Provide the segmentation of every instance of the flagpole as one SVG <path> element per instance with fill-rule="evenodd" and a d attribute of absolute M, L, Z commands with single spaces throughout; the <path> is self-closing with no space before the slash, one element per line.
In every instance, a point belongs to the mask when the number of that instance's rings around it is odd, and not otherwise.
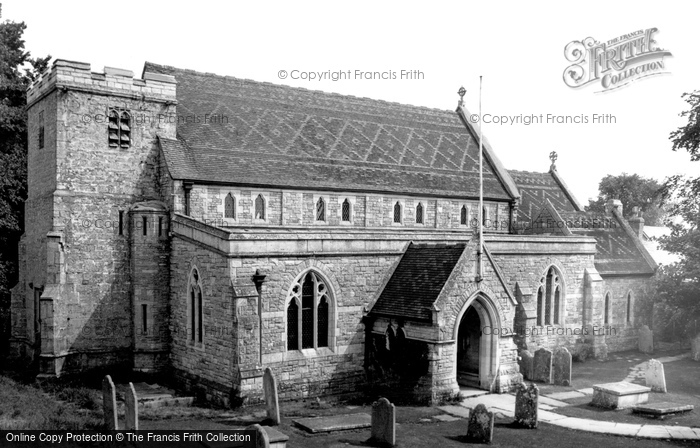
<path fill-rule="evenodd" d="M 478 281 L 483 280 L 483 265 L 482 261 L 483 255 L 483 224 L 484 220 L 483 211 L 484 210 L 483 203 L 483 148 L 482 144 L 483 126 L 483 119 L 480 124 L 479 135 L 479 236 L 478 259 Z M 480 74 L 479 105 L 479 115 L 480 119 L 483 117 L 482 112 L 482 77 Z"/>

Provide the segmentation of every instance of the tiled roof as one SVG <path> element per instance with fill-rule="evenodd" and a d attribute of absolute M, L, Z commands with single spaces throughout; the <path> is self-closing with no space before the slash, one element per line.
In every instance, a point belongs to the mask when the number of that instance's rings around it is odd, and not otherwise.
<path fill-rule="evenodd" d="M 343 189 L 474 198 L 478 196 L 478 142 L 464 126 L 455 112 L 438 110 L 328 93 L 202 73 L 147 63 L 143 71 L 173 75 L 177 81 L 177 112 L 181 120 L 177 126 L 177 142 L 160 139 L 169 169 L 174 178 L 197 181 L 281 187 Z M 484 158 L 484 197 L 491 199 L 508 199 L 512 198 L 500 180 L 508 173 L 500 172 Z"/>
<path fill-rule="evenodd" d="M 551 172 L 544 173 L 512 170 L 507 170 L 520 190 L 521 200 L 518 210 L 518 221 L 532 221 L 539 215 L 539 211 L 543 208 L 545 199 L 549 199 L 557 211 L 562 212 L 569 211 L 573 212 L 578 210 L 577 205 L 572 199 L 570 195 L 557 181 Z"/>
<path fill-rule="evenodd" d="M 597 252 L 594 259 L 595 267 L 601 275 L 623 274 L 653 274 L 655 270 L 655 264 L 639 239 L 625 227 L 624 223 L 615 216 L 588 212 L 564 212 L 560 214 L 565 221 L 574 235 L 595 237 Z"/>
<path fill-rule="evenodd" d="M 407 249 L 378 299 L 369 314 L 424 321 L 430 321 L 432 317 L 432 306 L 437 299 L 442 289 L 465 249 L 466 244 L 417 244 L 411 243 Z"/>

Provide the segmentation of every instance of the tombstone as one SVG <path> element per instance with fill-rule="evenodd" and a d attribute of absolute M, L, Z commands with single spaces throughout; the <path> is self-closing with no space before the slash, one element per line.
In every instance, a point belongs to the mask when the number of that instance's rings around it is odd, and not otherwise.
<path fill-rule="evenodd" d="M 278 396 L 276 379 L 271 369 L 267 367 L 264 372 L 263 379 L 263 386 L 267 410 L 267 417 L 272 421 L 271 425 L 279 425 L 281 421 L 280 417 Z"/>
<path fill-rule="evenodd" d="M 104 377 L 102 384 L 103 398 L 103 411 L 105 426 L 107 430 L 118 430 L 117 404 L 116 399 L 116 392 L 114 384 L 109 375 Z"/>
<path fill-rule="evenodd" d="M 552 380 L 555 385 L 566 386 L 571 386 L 572 357 L 569 351 L 564 347 L 558 347 L 554 353 L 552 365 Z"/>
<path fill-rule="evenodd" d="M 125 396 L 126 425 L 125 430 L 138 430 L 138 400 L 133 384 L 130 382 L 127 390 Z"/>
<path fill-rule="evenodd" d="M 648 363 L 645 375 L 646 381 L 646 386 L 652 389 L 652 391 L 666 393 L 667 391 L 665 377 L 664 368 L 663 364 L 659 361 L 654 359 L 650 359 Z"/>
<path fill-rule="evenodd" d="M 700 334 L 698 334 L 691 342 L 691 358 L 695 361 L 700 361 Z"/>
<path fill-rule="evenodd" d="M 381 398 L 372 405 L 371 428 L 371 436 L 370 443 L 374 445 L 383 446 L 393 446 L 396 444 L 395 429 L 395 406 L 389 402 L 387 398 Z"/>
<path fill-rule="evenodd" d="M 640 352 L 645 353 L 653 353 L 654 346 L 653 341 L 653 332 L 644 324 L 639 331 L 638 336 L 638 347 Z"/>
<path fill-rule="evenodd" d="M 534 363 L 533 355 L 527 350 L 521 350 L 519 356 L 520 354 L 519 364 L 520 370 L 524 378 L 528 380 L 533 380 L 533 361 Z"/>
<path fill-rule="evenodd" d="M 478 404 L 471 413 L 470 415 L 467 434 L 468 441 L 474 443 L 482 443 L 491 444 L 493 437 L 494 417 L 494 413 L 487 410 L 486 406 L 482 404 Z"/>
<path fill-rule="evenodd" d="M 251 430 L 256 432 L 256 443 L 255 448 L 270 448 L 270 443 L 269 438 L 266 432 L 262 426 L 258 424 L 254 424 L 247 427 L 246 430 Z"/>
<path fill-rule="evenodd" d="M 538 424 L 538 406 L 539 388 L 534 384 L 526 385 L 522 383 L 517 386 L 516 392 L 515 411 L 515 421 L 517 425 L 527 428 L 536 429 Z"/>
<path fill-rule="evenodd" d="M 550 384 L 551 383 L 552 357 L 552 353 L 549 349 L 541 348 L 534 353 L 533 369 L 534 373 L 533 380 L 540 381 Z"/>

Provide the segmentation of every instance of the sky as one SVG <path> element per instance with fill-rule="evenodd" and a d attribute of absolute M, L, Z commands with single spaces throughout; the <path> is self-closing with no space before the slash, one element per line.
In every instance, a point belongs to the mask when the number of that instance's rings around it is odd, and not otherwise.
<path fill-rule="evenodd" d="M 105 66 L 130 69 L 140 78 L 145 61 L 242 78 L 453 111 L 459 99 L 458 88 L 466 87 L 465 104 L 470 113 L 482 113 L 477 118 L 498 157 L 508 169 L 547 172 L 550 152 L 557 151 L 557 169 L 581 204 L 597 196 L 599 180 L 609 174 L 634 173 L 659 180 L 674 174 L 700 176 L 700 162 L 691 162 L 687 152 L 672 152 L 668 134 L 688 121 L 678 115 L 688 107 L 680 95 L 700 88 L 700 51 L 697 46 L 698 2 L 653 1 L 583 2 L 363 2 L 222 2 L 100 1 L 2 1 L 2 20 L 25 21 L 25 48 L 35 56 L 47 56 L 90 63 L 93 71 L 102 72 Z M 612 49 L 631 35 L 655 28 L 653 48 L 671 53 L 645 62 L 654 75 L 638 79 L 624 86 L 604 92 L 600 79 L 577 89 L 566 85 L 563 74 L 572 63 L 564 53 L 569 43 L 590 38 Z M 336 81 L 328 78 L 341 72 L 347 75 Z M 327 79 L 309 79 L 314 73 Z M 481 110 L 479 97 L 481 76 Z"/>

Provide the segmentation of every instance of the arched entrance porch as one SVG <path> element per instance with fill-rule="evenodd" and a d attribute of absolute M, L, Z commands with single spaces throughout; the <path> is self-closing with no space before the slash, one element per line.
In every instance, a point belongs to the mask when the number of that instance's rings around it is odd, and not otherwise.
<path fill-rule="evenodd" d="M 458 384 L 464 386 L 476 387 L 482 389 L 491 390 L 498 368 L 499 352 L 498 348 L 500 323 L 497 311 L 492 300 L 482 292 L 478 292 L 467 300 L 457 316 L 454 329 L 454 339 L 456 343 L 454 370 L 454 374 Z"/>

